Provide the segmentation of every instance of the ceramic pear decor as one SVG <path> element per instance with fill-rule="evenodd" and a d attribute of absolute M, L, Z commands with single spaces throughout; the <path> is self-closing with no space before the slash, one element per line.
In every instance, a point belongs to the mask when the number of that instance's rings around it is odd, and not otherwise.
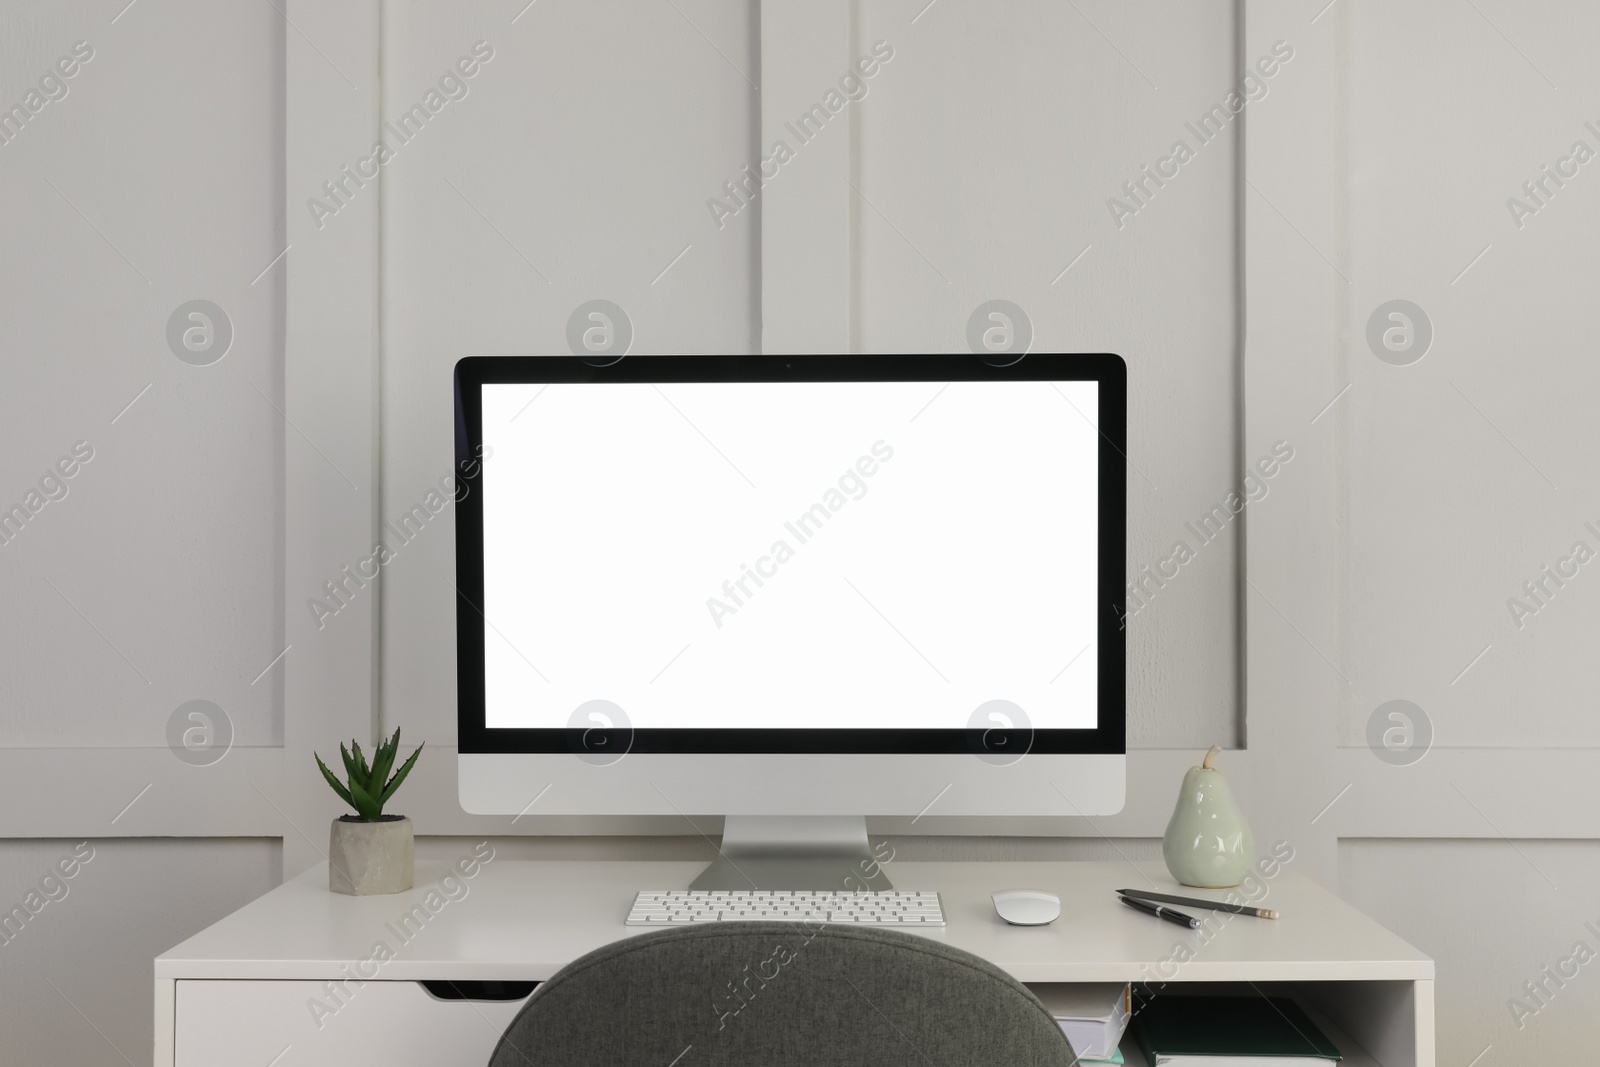
<path fill-rule="evenodd" d="M 1254 839 L 1224 775 L 1211 764 L 1221 749 L 1214 745 L 1208 752 L 1201 766 L 1187 769 L 1175 809 L 1164 836 L 1163 855 L 1170 874 L 1183 885 L 1200 888 L 1230 888 L 1238 885 L 1253 863 Z"/>

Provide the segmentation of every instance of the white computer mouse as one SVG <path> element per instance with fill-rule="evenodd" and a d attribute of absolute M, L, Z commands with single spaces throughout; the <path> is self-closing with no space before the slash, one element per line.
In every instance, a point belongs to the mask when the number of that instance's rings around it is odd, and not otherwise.
<path fill-rule="evenodd" d="M 1045 891 L 1021 889 L 1014 889 L 992 893 L 992 900 L 998 915 L 1006 922 L 1013 925 L 1030 926 L 1045 925 L 1054 921 L 1060 915 L 1060 901 L 1057 895 Z"/>

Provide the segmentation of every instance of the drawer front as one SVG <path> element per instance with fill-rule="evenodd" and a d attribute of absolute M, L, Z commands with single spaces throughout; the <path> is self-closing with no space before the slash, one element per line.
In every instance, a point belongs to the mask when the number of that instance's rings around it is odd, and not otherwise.
<path fill-rule="evenodd" d="M 308 981 L 181 980 L 177 982 L 175 1067 L 234 1067 L 239 1064 L 281 1067 L 348 1067 L 352 1063 L 379 1064 L 388 1067 L 485 1067 L 500 1036 L 526 1001 L 439 1000 L 416 982 L 378 981 L 344 987 Z"/>

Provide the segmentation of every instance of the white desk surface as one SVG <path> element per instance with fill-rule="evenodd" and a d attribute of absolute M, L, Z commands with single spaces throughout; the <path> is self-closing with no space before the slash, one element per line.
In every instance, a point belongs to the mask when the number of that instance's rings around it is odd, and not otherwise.
<path fill-rule="evenodd" d="M 1179 888 L 1159 865 L 1139 864 L 1143 879 L 1127 863 L 1027 862 L 899 863 L 885 867 L 898 889 L 939 891 L 949 925 L 916 933 L 973 952 L 1025 982 L 1162 981 L 1319 981 L 1432 980 L 1435 963 L 1425 955 L 1304 875 L 1286 869 L 1271 881 L 1263 905 L 1283 913 L 1277 921 L 1237 915 L 1202 947 L 1197 932 L 1141 914 L 1119 903 L 1112 890 L 1124 886 L 1221 899 L 1226 893 Z M 334 979 L 344 966 L 370 957 L 381 940 L 395 955 L 381 967 L 380 980 L 545 980 L 573 960 L 606 943 L 645 932 L 623 922 L 636 890 L 684 887 L 706 865 L 686 862 L 496 860 L 465 881 L 467 895 L 444 905 L 406 941 L 397 934 L 400 919 L 448 873 L 445 864 L 418 862 L 414 890 L 389 896 L 353 897 L 328 893 L 325 866 L 298 876 L 155 959 L 157 979 Z M 988 894 L 1002 888 L 1044 888 L 1062 897 L 1062 915 L 1051 926 L 1032 928 L 1008 927 L 996 916 Z M 1179 957 L 1179 945 L 1194 953 L 1188 962 L 1160 964 Z"/>

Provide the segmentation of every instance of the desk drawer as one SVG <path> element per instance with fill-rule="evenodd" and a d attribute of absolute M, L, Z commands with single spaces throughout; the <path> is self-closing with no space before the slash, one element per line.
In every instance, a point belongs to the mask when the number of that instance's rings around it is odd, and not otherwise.
<path fill-rule="evenodd" d="M 218 1067 L 225 1064 L 255 1064 L 264 1067 L 350 1067 L 350 1063 L 381 1064 L 385 1067 L 485 1067 L 499 1037 L 526 1001 L 438 999 L 417 982 L 375 981 L 343 990 L 314 981 L 181 980 L 176 983 L 175 1067 Z"/>

